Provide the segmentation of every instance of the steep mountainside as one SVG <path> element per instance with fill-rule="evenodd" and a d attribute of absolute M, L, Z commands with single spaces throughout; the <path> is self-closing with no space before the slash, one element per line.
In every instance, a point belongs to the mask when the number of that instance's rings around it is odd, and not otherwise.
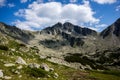
<path fill-rule="evenodd" d="M 105 38 L 109 36 L 115 36 L 119 38 L 120 38 L 120 17 L 119 19 L 114 22 L 114 23 L 104 30 L 102 31 L 100 35 L 104 37 L 102 38 Z"/>
<path fill-rule="evenodd" d="M 116 47 L 120 47 L 120 18 L 117 20 L 111 25 L 107 28 L 101 32 L 100 36 L 103 38 L 104 42 L 106 42 L 106 46 L 107 44 L 110 48 L 112 46 Z"/>
<path fill-rule="evenodd" d="M 22 30 L 14 26 L 10 26 L 5 24 L 6 23 L 0 23 L 0 31 L 1 33 L 11 37 L 15 39 L 20 40 L 26 43 L 29 41 L 29 40 L 34 38 L 34 34 L 33 36 L 30 32 Z"/>

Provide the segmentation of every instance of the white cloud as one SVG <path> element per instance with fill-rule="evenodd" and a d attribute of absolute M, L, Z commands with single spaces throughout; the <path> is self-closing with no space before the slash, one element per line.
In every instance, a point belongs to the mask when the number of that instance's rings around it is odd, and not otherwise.
<path fill-rule="evenodd" d="M 87 23 L 89 24 L 81 24 L 80 26 L 89 28 L 90 29 L 100 32 L 106 28 L 107 27 L 109 26 L 106 24 L 101 23 L 93 24 Z"/>
<path fill-rule="evenodd" d="M 14 7 L 16 5 L 12 3 L 9 3 L 8 6 L 10 7 Z"/>
<path fill-rule="evenodd" d="M 5 6 L 6 0 L 0 0 L 0 7 Z"/>
<path fill-rule="evenodd" d="M 73 3 L 77 2 L 77 0 L 69 0 L 69 2 Z"/>
<path fill-rule="evenodd" d="M 61 23 L 68 21 L 74 24 L 80 25 L 80 24 L 84 23 L 88 23 L 95 24 L 99 22 L 99 19 L 95 18 L 94 16 L 95 12 L 90 8 L 92 7 L 90 7 L 88 2 L 85 3 L 80 5 L 74 4 L 70 4 L 62 5 L 61 3 L 57 2 L 40 3 L 39 3 L 35 1 L 34 3 L 33 1 L 33 3 L 29 5 L 27 9 L 20 9 L 17 13 L 16 11 L 15 15 L 23 18 L 23 19 L 21 22 L 20 20 L 13 23 L 17 24 L 15 25 L 22 29 L 30 29 L 30 31 L 33 27 L 36 28 L 42 28 L 50 26 L 58 22 L 63 22 Z"/>
<path fill-rule="evenodd" d="M 99 28 L 103 28 L 109 26 L 106 24 L 98 24 L 94 27 Z"/>
<path fill-rule="evenodd" d="M 116 7 L 116 11 L 120 11 L 120 5 Z"/>
<path fill-rule="evenodd" d="M 111 4 L 117 2 L 117 0 L 91 0 L 98 3 L 99 4 Z"/>
<path fill-rule="evenodd" d="M 97 24 L 93 27 L 87 27 L 89 28 L 100 32 L 107 27 L 109 26 L 106 24 Z"/>
<path fill-rule="evenodd" d="M 29 0 L 22 0 L 19 2 L 24 3 L 25 3 Z"/>

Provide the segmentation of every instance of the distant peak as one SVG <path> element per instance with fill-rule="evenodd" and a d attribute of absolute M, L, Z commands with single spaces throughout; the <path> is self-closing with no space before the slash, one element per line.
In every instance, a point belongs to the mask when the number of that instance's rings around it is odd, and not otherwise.
<path fill-rule="evenodd" d="M 53 26 L 61 27 L 62 25 L 62 23 L 60 22 L 57 23 Z"/>

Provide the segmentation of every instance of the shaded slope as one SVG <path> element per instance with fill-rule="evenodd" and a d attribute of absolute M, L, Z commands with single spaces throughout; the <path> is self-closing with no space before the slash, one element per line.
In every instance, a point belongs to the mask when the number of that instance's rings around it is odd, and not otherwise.
<path fill-rule="evenodd" d="M 30 32 L 22 30 L 14 26 L 10 26 L 3 23 L 0 23 L 0 31 L 1 33 L 11 37 L 15 39 L 20 40 L 26 43 L 31 39 L 34 37 Z"/>

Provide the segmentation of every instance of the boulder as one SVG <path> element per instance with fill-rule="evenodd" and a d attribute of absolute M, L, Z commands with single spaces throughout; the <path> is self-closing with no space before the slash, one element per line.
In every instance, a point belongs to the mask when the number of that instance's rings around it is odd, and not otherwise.
<path fill-rule="evenodd" d="M 24 60 L 20 57 L 18 57 L 16 61 L 16 63 L 26 65 L 28 64 L 24 61 L 26 60 Z"/>
<path fill-rule="evenodd" d="M 35 63 L 30 63 L 28 66 L 31 68 L 39 68 L 41 66 L 39 64 Z"/>
<path fill-rule="evenodd" d="M 48 65 L 44 63 L 43 62 L 40 66 L 40 68 L 44 69 L 46 71 L 50 71 L 50 69 Z"/>
<path fill-rule="evenodd" d="M 2 70 L 0 70 L 0 78 L 2 78 L 4 76 Z"/>

